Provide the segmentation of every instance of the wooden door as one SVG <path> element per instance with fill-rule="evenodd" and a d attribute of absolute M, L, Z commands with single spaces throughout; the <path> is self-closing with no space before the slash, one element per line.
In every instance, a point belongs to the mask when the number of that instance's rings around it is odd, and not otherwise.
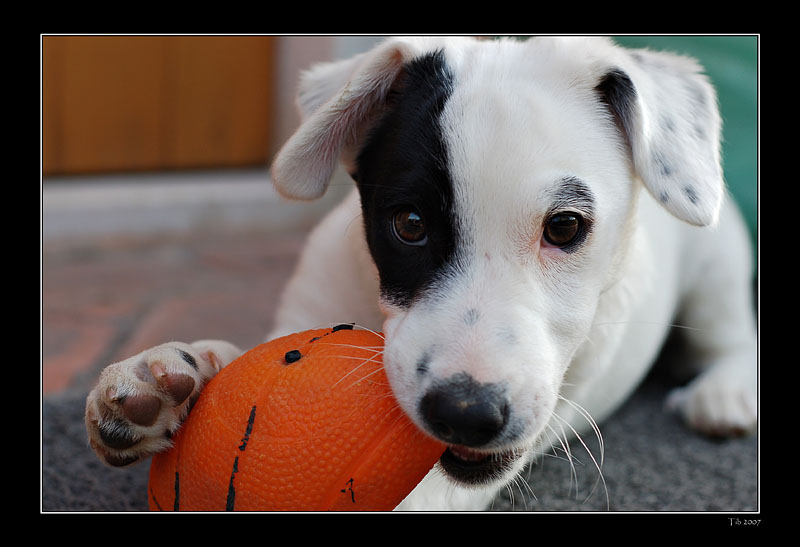
<path fill-rule="evenodd" d="M 227 167 L 266 164 L 270 153 L 272 120 L 275 38 L 260 36 L 43 36 L 42 41 L 42 141 L 43 171 L 44 175 L 144 170 Z"/>

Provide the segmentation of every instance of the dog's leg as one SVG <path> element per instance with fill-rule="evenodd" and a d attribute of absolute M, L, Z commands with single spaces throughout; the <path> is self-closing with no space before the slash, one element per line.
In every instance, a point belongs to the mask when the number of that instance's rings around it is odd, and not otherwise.
<path fill-rule="evenodd" d="M 751 261 L 747 237 L 737 213 L 732 207 L 728 207 L 721 218 L 719 231 L 711 246 L 704 245 L 700 255 L 709 256 L 709 250 L 713 248 L 715 253 L 710 260 L 701 261 L 699 256 L 692 257 L 699 267 L 695 277 L 695 284 L 686 296 L 680 323 L 689 327 L 686 332 L 697 363 L 700 368 L 698 376 L 685 387 L 672 391 L 667 402 L 668 408 L 679 411 L 690 426 L 709 435 L 720 436 L 740 435 L 752 432 L 757 424 L 757 397 L 758 393 L 757 338 L 752 294 Z"/>
<path fill-rule="evenodd" d="M 398 506 L 394 511 L 406 511 L 410 512 L 423 511 L 484 511 L 490 508 L 491 503 L 498 491 L 497 487 L 488 486 L 482 487 L 464 487 L 455 485 L 436 468 L 433 468 L 415 488 Z"/>
<path fill-rule="evenodd" d="M 267 336 L 267 340 L 302 330 L 327 327 L 339 323 L 354 323 L 361 327 L 377 330 L 381 329 L 384 318 L 377 304 L 379 291 L 377 272 L 366 245 L 360 203 L 357 192 L 353 191 L 321 221 L 309 236 L 296 269 L 283 292 L 275 317 L 274 327 Z"/>
<path fill-rule="evenodd" d="M 90 445 L 102 461 L 111 466 L 125 466 L 170 447 L 169 437 L 178 428 L 205 383 L 221 369 L 241 354 L 240 350 L 231 344 L 223 341 L 198 341 L 191 344 L 173 342 L 161 345 L 104 368 L 97 384 L 87 397 L 85 419 Z"/>

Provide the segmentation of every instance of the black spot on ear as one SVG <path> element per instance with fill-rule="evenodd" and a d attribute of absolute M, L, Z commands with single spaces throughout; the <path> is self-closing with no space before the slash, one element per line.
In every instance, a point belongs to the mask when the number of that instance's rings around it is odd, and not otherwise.
<path fill-rule="evenodd" d="M 624 72 L 618 69 L 613 69 L 601 78 L 595 89 L 598 93 L 601 101 L 607 106 L 614 117 L 615 122 L 625 138 L 630 147 L 630 135 L 633 128 L 633 110 L 637 93 L 632 81 Z"/>
<path fill-rule="evenodd" d="M 705 110 L 707 103 L 707 99 L 706 94 L 703 88 L 695 83 L 693 80 L 687 80 L 684 82 L 692 102 L 698 109 Z"/>
<path fill-rule="evenodd" d="M 699 198 L 696 191 L 694 187 L 688 184 L 684 189 L 685 194 L 692 204 L 697 204 Z"/>
<path fill-rule="evenodd" d="M 699 123 L 697 123 L 694 127 L 694 132 L 696 137 L 700 140 L 701 140 L 705 141 L 707 138 L 706 129 L 704 125 Z"/>
<path fill-rule="evenodd" d="M 671 164 L 662 154 L 658 153 L 654 155 L 654 161 L 658 166 L 660 174 L 665 177 L 669 177 L 673 174 L 674 170 Z"/>

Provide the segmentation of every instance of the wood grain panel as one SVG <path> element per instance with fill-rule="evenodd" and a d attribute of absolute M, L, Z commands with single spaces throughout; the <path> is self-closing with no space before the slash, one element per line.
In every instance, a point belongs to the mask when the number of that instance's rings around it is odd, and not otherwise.
<path fill-rule="evenodd" d="M 42 115 L 43 170 L 45 174 L 81 173 L 107 171 L 241 166 L 267 163 L 272 117 L 274 38 L 259 36 L 44 36 L 42 44 Z"/>

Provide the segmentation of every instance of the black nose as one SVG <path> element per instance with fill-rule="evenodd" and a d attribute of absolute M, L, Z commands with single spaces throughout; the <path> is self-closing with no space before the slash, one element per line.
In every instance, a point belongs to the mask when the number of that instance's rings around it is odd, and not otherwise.
<path fill-rule="evenodd" d="M 423 398 L 420 404 L 421 413 L 433 433 L 441 440 L 448 443 L 474 447 L 483 446 L 499 435 L 506 423 L 508 416 L 508 406 L 502 389 L 498 384 L 488 383 L 479 383 L 466 373 L 459 373 L 445 381 L 434 385 Z"/>

